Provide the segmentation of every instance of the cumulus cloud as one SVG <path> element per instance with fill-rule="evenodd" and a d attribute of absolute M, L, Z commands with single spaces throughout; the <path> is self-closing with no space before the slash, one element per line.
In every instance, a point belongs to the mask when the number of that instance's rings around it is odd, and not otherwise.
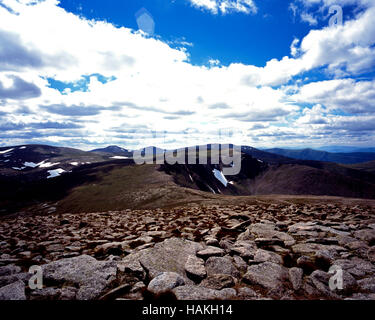
<path fill-rule="evenodd" d="M 27 82 L 17 76 L 13 75 L 8 75 L 5 80 L 5 81 L 2 81 L 0 76 L 0 99 L 6 99 L 23 100 L 27 99 L 34 98 L 41 96 L 41 90 L 37 86 L 32 83 Z M 3 82 L 7 81 L 6 80 L 11 80 L 9 86 L 5 86 Z"/>
<path fill-rule="evenodd" d="M 347 113 L 356 114 L 364 113 L 375 114 L 375 80 L 371 81 L 356 81 L 353 79 L 341 79 L 339 80 L 332 80 L 315 82 L 304 85 L 299 90 L 292 98 L 299 102 L 315 103 L 324 105 L 331 110 L 341 110 Z"/>
<path fill-rule="evenodd" d="M 375 27 L 373 23 L 374 7 L 367 7 L 342 26 L 311 31 L 301 39 L 290 39 L 290 56 L 270 60 L 262 67 L 237 63 L 225 65 L 213 60 L 207 65 L 190 64 L 188 50 L 174 48 L 161 40 L 124 27 L 118 27 L 103 21 L 92 21 L 67 12 L 55 0 L 35 1 L 2 0 L 11 11 L 0 6 L 0 102 L 2 145 L 32 142 L 63 144 L 85 148 L 109 143 L 136 147 L 138 138 L 147 137 L 140 146 L 170 143 L 172 147 L 218 141 L 215 133 L 225 129 L 235 129 L 236 133 L 230 136 L 231 142 L 241 144 L 259 142 L 271 144 L 287 138 L 298 143 L 307 136 L 313 139 L 333 130 L 334 121 L 348 128 L 347 134 L 354 133 L 351 117 L 363 117 L 364 124 L 374 114 L 374 81 L 356 80 L 356 76 L 372 70 L 375 65 Z M 244 12 L 257 12 L 254 1 L 196 1 L 196 5 L 215 13 Z M 318 68 L 322 68 L 327 81 L 311 82 L 294 80 Z M 146 130 L 156 132 L 169 131 L 172 135 L 155 141 L 152 134 L 145 134 Z M 71 84 L 78 83 L 85 78 L 85 90 L 68 90 Z M 66 85 L 64 93 L 52 87 L 50 79 Z M 337 119 L 337 110 L 350 114 Z M 177 133 L 190 128 L 189 135 Z M 100 77 L 112 80 L 100 82 Z M 304 108 L 307 103 L 315 107 Z"/>
<path fill-rule="evenodd" d="M 214 14 L 223 13 L 221 14 L 226 14 L 234 12 L 241 12 L 246 14 L 253 13 L 257 13 L 257 7 L 253 0 L 189 0 L 192 6 L 196 7 L 200 9 L 204 9 Z"/>

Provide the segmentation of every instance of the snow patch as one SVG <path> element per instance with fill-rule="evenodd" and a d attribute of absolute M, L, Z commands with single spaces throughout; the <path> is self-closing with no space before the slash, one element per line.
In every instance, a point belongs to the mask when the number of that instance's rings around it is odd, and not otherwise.
<path fill-rule="evenodd" d="M 35 168 L 38 167 L 38 164 L 37 164 L 33 162 L 25 162 L 23 165 L 27 167 Z"/>
<path fill-rule="evenodd" d="M 213 194 L 217 194 L 216 193 L 209 185 L 207 185 L 209 189 L 210 189 Z"/>
<path fill-rule="evenodd" d="M 10 152 L 14 150 L 14 148 L 6 150 L 3 151 L 0 151 L 0 154 L 5 154 Z"/>
<path fill-rule="evenodd" d="M 79 164 L 79 162 L 71 162 L 70 164 L 74 166 L 78 166 Z"/>
<path fill-rule="evenodd" d="M 42 161 L 42 162 L 37 165 L 41 168 L 49 168 L 57 165 L 61 163 L 60 162 L 56 163 L 54 163 Z"/>
<path fill-rule="evenodd" d="M 26 146 L 23 146 L 19 148 L 21 150 L 26 149 Z"/>
<path fill-rule="evenodd" d="M 13 170 L 17 170 L 20 171 L 26 168 L 27 167 L 22 167 L 20 168 L 16 167 L 12 167 Z"/>
<path fill-rule="evenodd" d="M 60 168 L 55 170 L 50 170 L 48 171 L 49 175 L 47 178 L 48 179 L 54 178 L 59 176 L 66 171 Z"/>
<path fill-rule="evenodd" d="M 226 188 L 228 184 L 228 183 L 227 179 L 225 177 L 222 172 L 216 169 L 213 170 L 214 175 L 218 181 L 219 180 Z"/>
<path fill-rule="evenodd" d="M 113 156 L 115 157 L 111 157 L 111 159 L 119 159 L 117 160 L 125 159 L 129 159 L 129 157 L 121 156 Z"/>

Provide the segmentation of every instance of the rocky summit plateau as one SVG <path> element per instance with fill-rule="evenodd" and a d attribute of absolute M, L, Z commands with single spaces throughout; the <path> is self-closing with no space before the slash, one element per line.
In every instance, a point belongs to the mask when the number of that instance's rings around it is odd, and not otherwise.
<path fill-rule="evenodd" d="M 0 300 L 6 300 L 185 300 L 251 300 L 278 299 L 287 300 L 318 299 L 341 300 L 375 300 L 375 201 L 325 197 L 271 196 L 252 197 L 239 197 L 234 201 L 223 204 L 206 203 L 160 208 L 82 213 L 19 213 L 2 217 L 0 221 Z M 31 266 L 41 266 L 44 285 L 39 289 L 30 289 L 33 275 L 29 270 Z M 332 289 L 330 283 L 334 274 L 329 273 L 332 267 L 341 272 L 342 285 Z"/>

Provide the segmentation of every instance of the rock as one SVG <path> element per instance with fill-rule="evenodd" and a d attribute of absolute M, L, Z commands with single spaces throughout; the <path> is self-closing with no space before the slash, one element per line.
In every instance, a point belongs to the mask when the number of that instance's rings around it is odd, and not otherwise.
<path fill-rule="evenodd" d="M 276 238 L 257 238 L 256 237 L 255 242 L 258 247 L 267 247 L 276 245 L 280 246 L 284 246 L 284 241 L 281 240 Z"/>
<path fill-rule="evenodd" d="M 320 250 L 324 250 L 328 248 L 324 245 L 315 243 L 300 243 L 293 246 L 292 247 L 292 251 L 297 254 L 306 255 L 311 255 Z"/>
<path fill-rule="evenodd" d="M 347 295 L 352 294 L 357 290 L 358 285 L 356 279 L 348 272 L 344 270 L 343 271 L 343 285 L 342 289 L 335 291 L 340 294 L 342 293 Z"/>
<path fill-rule="evenodd" d="M 117 267 L 120 273 L 127 274 L 131 275 L 141 280 L 145 278 L 146 274 L 138 259 L 141 255 L 137 252 L 138 253 L 131 254 L 127 256 L 122 260 L 118 262 L 117 263 Z"/>
<path fill-rule="evenodd" d="M 0 288 L 0 300 L 26 300 L 25 289 L 25 285 L 23 281 L 18 281 L 13 283 L 6 286 Z"/>
<path fill-rule="evenodd" d="M 375 263 L 375 246 L 374 246 L 370 248 L 367 252 L 368 259 L 372 262 Z"/>
<path fill-rule="evenodd" d="M 234 244 L 233 241 L 232 241 L 228 239 L 222 239 L 219 244 L 221 248 L 223 248 L 226 252 L 230 252 L 230 251 Z"/>
<path fill-rule="evenodd" d="M 231 258 L 227 257 L 210 257 L 206 262 L 206 267 L 207 273 L 208 275 L 217 274 L 223 274 L 230 275 L 234 277 L 239 277 L 240 275 L 239 271 L 236 268 L 232 262 Z"/>
<path fill-rule="evenodd" d="M 206 259 L 210 257 L 215 256 L 220 257 L 225 255 L 225 251 L 223 249 L 216 247 L 208 247 L 203 250 L 199 251 L 198 251 L 196 255 L 201 258 Z"/>
<path fill-rule="evenodd" d="M 111 290 L 99 298 L 99 300 L 111 300 L 115 299 L 118 295 L 124 294 L 129 292 L 132 287 L 132 284 L 130 283 L 125 283 Z"/>
<path fill-rule="evenodd" d="M 42 266 L 43 272 L 43 278 L 47 281 L 52 281 L 59 284 L 68 283 L 73 283 L 79 286 L 79 289 L 77 293 L 77 300 L 89 300 L 98 298 L 111 283 L 115 280 L 117 272 L 117 267 L 115 261 L 98 261 L 94 258 L 86 255 L 83 255 L 78 257 L 62 259 Z"/>
<path fill-rule="evenodd" d="M 216 238 L 210 237 L 206 238 L 205 241 L 206 245 L 211 246 L 219 246 L 219 242 Z"/>
<path fill-rule="evenodd" d="M 246 300 L 257 297 L 257 293 L 253 290 L 250 288 L 246 287 L 242 287 L 238 289 L 238 297 L 243 299 Z"/>
<path fill-rule="evenodd" d="M 65 300 L 69 301 L 77 299 L 76 298 L 76 297 L 78 290 L 77 288 L 69 287 L 65 287 L 61 289 L 61 293 L 59 299 L 61 300 Z"/>
<path fill-rule="evenodd" d="M 49 252 L 63 252 L 65 250 L 65 246 L 61 244 L 51 244 L 46 247 L 46 251 Z"/>
<path fill-rule="evenodd" d="M 219 290 L 226 288 L 234 287 L 235 283 L 234 279 L 232 276 L 224 274 L 212 274 L 214 275 L 210 275 L 200 283 L 200 287 L 201 286 L 212 289 Z"/>
<path fill-rule="evenodd" d="M 303 270 L 300 268 L 292 267 L 294 268 L 289 269 L 289 279 L 293 287 L 293 289 L 297 291 L 298 290 L 302 287 L 303 279 Z"/>
<path fill-rule="evenodd" d="M 185 265 L 185 270 L 188 277 L 195 281 L 197 280 L 199 281 L 206 277 L 207 273 L 205 268 L 205 264 L 204 260 L 195 256 L 191 255 L 189 255 Z"/>
<path fill-rule="evenodd" d="M 242 273 L 246 272 L 247 270 L 248 265 L 247 264 L 240 256 L 234 256 L 233 259 L 234 264 L 237 269 Z"/>
<path fill-rule="evenodd" d="M 96 247 L 94 251 L 95 255 L 98 256 L 110 255 L 119 256 L 123 254 L 122 245 L 122 243 L 120 242 L 114 242 L 110 243 L 102 244 Z"/>
<path fill-rule="evenodd" d="M 267 289 L 275 289 L 284 284 L 288 279 L 288 272 L 286 268 L 277 264 L 270 262 L 266 262 L 256 265 L 249 266 L 247 272 L 243 277 L 243 281 L 250 284 L 259 285 Z"/>
<path fill-rule="evenodd" d="M 371 263 L 365 260 L 357 258 L 352 258 L 351 260 L 345 259 L 334 260 L 334 265 L 338 265 L 338 266 L 342 267 L 342 269 L 347 271 L 355 277 L 359 278 L 364 277 L 367 275 L 374 274 L 375 272 L 375 266 Z"/>
<path fill-rule="evenodd" d="M 373 229 L 364 229 L 356 231 L 355 230 L 354 235 L 355 237 L 368 243 L 372 243 L 372 245 L 375 241 L 375 230 Z"/>
<path fill-rule="evenodd" d="M 152 280 L 151 281 L 148 286 L 148 290 L 153 293 L 155 294 L 159 294 L 173 289 L 179 286 L 181 286 L 185 284 L 184 280 L 179 274 L 172 272 L 164 272 L 159 275 Z"/>
<path fill-rule="evenodd" d="M 196 255 L 196 252 L 202 250 L 203 248 L 201 244 L 187 240 L 176 238 L 171 238 L 159 243 L 158 243 L 152 248 L 139 252 L 138 259 L 144 269 L 146 269 L 151 279 L 155 278 L 158 275 L 163 272 L 175 272 L 184 276 L 185 267 L 187 260 L 190 255 Z M 184 281 L 187 282 L 187 276 Z"/>
<path fill-rule="evenodd" d="M 8 265 L 6 266 L 0 267 L 0 277 L 5 276 L 11 275 L 19 273 L 21 273 L 21 268 L 18 266 L 12 265 Z"/>
<path fill-rule="evenodd" d="M 31 276 L 31 274 L 27 273 L 16 273 L 18 274 L 13 274 L 6 276 L 4 276 L 0 277 L 0 287 L 2 287 L 18 281 L 22 281 L 25 283 L 27 283 Z"/>
<path fill-rule="evenodd" d="M 252 225 L 251 225 L 249 229 L 251 233 L 256 235 L 258 237 L 256 238 L 274 239 L 278 239 L 282 241 L 284 246 L 290 246 L 296 243 L 293 237 L 286 233 L 275 230 L 276 226 L 275 224 L 271 223 L 257 223 Z M 278 245 L 281 243 L 274 243 L 272 244 Z"/>
<path fill-rule="evenodd" d="M 357 284 L 361 291 L 364 292 L 375 293 L 375 278 L 373 277 L 369 277 L 371 278 L 365 278 L 358 281 Z"/>
<path fill-rule="evenodd" d="M 258 263 L 267 262 L 267 261 L 279 264 L 281 264 L 283 263 L 283 259 L 277 254 L 273 252 L 267 251 L 262 249 L 258 249 L 254 257 L 254 262 Z"/>
<path fill-rule="evenodd" d="M 174 289 L 173 288 L 173 292 L 176 296 L 178 300 L 228 300 L 234 298 L 236 295 L 236 290 L 228 288 L 221 290 L 216 290 L 198 286 L 188 285 L 184 286 L 180 286 Z"/>
<path fill-rule="evenodd" d="M 315 262 L 315 260 L 311 257 L 306 256 L 302 256 L 297 259 L 297 266 L 302 269 L 308 274 L 311 273 L 317 269 Z"/>
<path fill-rule="evenodd" d="M 149 236 L 145 236 L 129 241 L 128 244 L 132 249 L 139 247 L 143 245 L 151 243 L 153 240 L 153 238 Z"/>
<path fill-rule="evenodd" d="M 30 300 L 56 300 L 60 297 L 61 293 L 61 290 L 62 289 L 49 287 L 50 288 L 47 288 L 32 290 L 30 294 Z"/>
<path fill-rule="evenodd" d="M 310 276 L 310 278 L 316 289 L 318 289 L 323 295 L 331 297 L 333 294 L 329 287 L 329 280 L 331 276 L 327 273 L 323 271 L 319 270 L 315 270 Z"/>
<path fill-rule="evenodd" d="M 333 252 L 328 250 L 318 250 L 315 254 L 315 258 L 314 256 L 316 266 L 320 269 L 327 269 L 328 271 L 330 264 L 331 266 L 335 258 L 335 256 Z"/>

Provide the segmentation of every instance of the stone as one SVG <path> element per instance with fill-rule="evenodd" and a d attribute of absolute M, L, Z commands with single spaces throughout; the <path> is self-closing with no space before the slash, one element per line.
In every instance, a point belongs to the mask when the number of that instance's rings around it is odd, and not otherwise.
<path fill-rule="evenodd" d="M 286 233 L 275 230 L 276 226 L 275 224 L 271 223 L 257 223 L 252 225 L 251 225 L 249 229 L 251 233 L 257 236 L 257 238 L 276 239 L 278 239 L 282 241 L 285 246 L 290 246 L 296 243 L 293 237 Z M 278 245 L 281 243 L 274 243 L 272 244 Z"/>
<path fill-rule="evenodd" d="M 284 246 L 284 241 L 281 240 L 276 238 L 257 238 L 256 237 L 255 242 L 258 247 L 267 247 L 276 245 L 280 246 Z"/>
<path fill-rule="evenodd" d="M 333 264 L 342 267 L 342 269 L 347 271 L 355 277 L 360 278 L 367 276 L 365 275 L 370 275 L 375 273 L 375 266 L 371 263 L 368 261 L 353 257 L 355 258 L 353 258 L 349 260 L 347 259 L 343 259 L 335 260 Z"/>
<path fill-rule="evenodd" d="M 21 273 L 21 271 L 22 271 L 20 267 L 15 265 L 8 265 L 6 266 L 0 267 L 0 277 L 5 276 L 13 275 L 14 274 Z"/>
<path fill-rule="evenodd" d="M 118 262 L 117 263 L 117 268 L 121 274 L 128 274 L 133 276 L 141 280 L 143 280 L 144 279 L 146 275 L 145 271 L 140 263 L 138 259 L 141 256 L 137 253 L 135 253 L 127 256 L 122 260 Z"/>
<path fill-rule="evenodd" d="M 111 243 L 101 244 L 94 249 L 94 252 L 96 256 L 110 255 L 119 256 L 123 254 L 122 245 L 122 243 L 120 242 L 113 242 Z"/>
<path fill-rule="evenodd" d="M 178 300 L 230 300 L 236 296 L 236 292 L 234 289 L 228 288 L 220 290 L 216 290 L 198 286 L 188 285 L 180 286 L 172 290 L 176 296 Z"/>
<path fill-rule="evenodd" d="M 279 264 L 283 264 L 283 260 L 280 255 L 277 254 L 273 252 L 267 251 L 262 249 L 258 249 L 254 257 L 254 262 L 258 263 L 267 262 L 267 261 Z"/>
<path fill-rule="evenodd" d="M 246 300 L 257 297 L 257 293 L 252 289 L 247 287 L 242 287 L 238 289 L 238 297 Z"/>
<path fill-rule="evenodd" d="M 141 246 L 147 244 L 151 243 L 153 240 L 153 238 L 149 236 L 143 236 L 136 239 L 129 241 L 128 244 L 131 247 L 129 248 L 133 248 L 133 249 Z"/>
<path fill-rule="evenodd" d="M 185 275 L 185 267 L 187 260 L 190 255 L 196 255 L 197 252 L 203 249 L 202 245 L 198 243 L 187 240 L 176 238 L 171 238 L 159 243 L 158 243 L 152 248 L 146 249 L 138 253 L 138 258 L 139 262 L 148 273 L 149 277 L 152 279 L 163 272 L 175 272 L 182 275 Z M 189 278 L 185 277 L 185 282 Z"/>
<path fill-rule="evenodd" d="M 248 266 L 244 259 L 239 256 L 234 256 L 233 258 L 233 262 L 236 268 L 242 273 L 246 272 Z"/>
<path fill-rule="evenodd" d="M 117 267 L 115 261 L 98 261 L 94 258 L 87 255 L 83 255 L 78 257 L 62 259 L 42 266 L 43 272 L 43 276 L 46 281 L 52 281 L 59 284 L 68 283 L 73 283 L 79 286 L 77 297 L 78 300 L 90 300 L 98 298 L 111 284 L 116 279 L 117 271 Z"/>
<path fill-rule="evenodd" d="M 179 286 L 181 286 L 185 284 L 184 280 L 179 274 L 172 272 L 164 272 L 159 275 L 152 280 L 151 281 L 148 286 L 148 290 L 154 294 L 158 294 L 169 291 Z"/>
<path fill-rule="evenodd" d="M 369 277 L 371 278 L 365 278 L 358 281 L 357 280 L 357 284 L 361 291 L 364 292 L 375 293 L 375 278 L 373 277 Z"/>
<path fill-rule="evenodd" d="M 11 274 L 7 276 L 4 276 L 0 277 L 0 287 L 5 286 L 18 281 L 23 281 L 25 284 L 30 279 L 31 275 L 32 274 L 26 273 L 19 273 L 15 274 Z"/>
<path fill-rule="evenodd" d="M 375 241 L 375 230 L 373 229 L 363 229 L 354 232 L 354 236 L 358 239 L 365 241 L 365 242 L 373 244 Z"/>
<path fill-rule="evenodd" d="M 321 270 L 316 270 L 310 275 L 310 279 L 314 285 L 316 289 L 317 289 L 323 294 L 327 296 L 332 296 L 333 292 L 329 289 L 329 280 L 331 276 L 327 273 Z"/>
<path fill-rule="evenodd" d="M 292 267 L 294 268 L 289 269 L 289 279 L 292 285 L 293 289 L 297 291 L 298 290 L 302 287 L 303 279 L 303 270 L 300 268 Z"/>
<path fill-rule="evenodd" d="M 374 246 L 370 248 L 367 252 L 368 259 L 372 262 L 375 263 L 375 246 Z"/>
<path fill-rule="evenodd" d="M 325 250 L 327 247 L 325 245 L 314 243 L 299 243 L 293 246 L 292 247 L 292 251 L 297 254 L 306 255 L 311 255 L 320 250 Z"/>
<path fill-rule="evenodd" d="M 0 300 L 26 300 L 25 289 L 25 285 L 23 281 L 18 281 L 0 288 Z"/>
<path fill-rule="evenodd" d="M 232 261 L 230 257 L 224 256 L 226 257 L 210 257 L 206 262 L 206 270 L 208 275 L 217 274 L 225 274 L 230 275 L 234 277 L 239 277 L 240 275 L 239 271 L 237 270 Z"/>
<path fill-rule="evenodd" d="M 302 256 L 298 258 L 296 262 L 298 267 L 304 270 L 307 274 L 311 273 L 317 269 L 317 267 L 315 263 L 315 259 L 314 259 L 311 257 L 306 256 Z"/>
<path fill-rule="evenodd" d="M 205 268 L 205 264 L 204 260 L 195 256 L 191 255 L 189 255 L 185 265 L 185 270 L 188 277 L 195 281 L 196 280 L 200 281 L 201 280 L 206 277 L 207 273 Z"/>
<path fill-rule="evenodd" d="M 234 287 L 235 283 L 234 279 L 232 276 L 224 274 L 212 274 L 214 275 L 210 275 L 200 283 L 200 287 L 201 286 L 212 289 L 219 290 L 226 288 Z"/>
<path fill-rule="evenodd" d="M 250 284 L 259 285 L 266 289 L 275 289 L 283 285 L 287 281 L 289 276 L 286 268 L 277 264 L 270 262 L 266 262 L 256 265 L 249 266 L 247 271 L 242 280 Z"/>
<path fill-rule="evenodd" d="M 30 296 L 30 300 L 56 300 L 60 297 L 61 293 L 61 289 L 57 288 L 47 287 L 47 288 L 32 290 L 31 291 Z"/>
<path fill-rule="evenodd" d="M 225 251 L 223 249 L 216 247 L 211 247 L 213 246 L 203 249 L 205 250 L 198 251 L 196 255 L 201 258 L 206 259 L 213 256 L 217 256 L 220 257 L 225 255 Z"/>

